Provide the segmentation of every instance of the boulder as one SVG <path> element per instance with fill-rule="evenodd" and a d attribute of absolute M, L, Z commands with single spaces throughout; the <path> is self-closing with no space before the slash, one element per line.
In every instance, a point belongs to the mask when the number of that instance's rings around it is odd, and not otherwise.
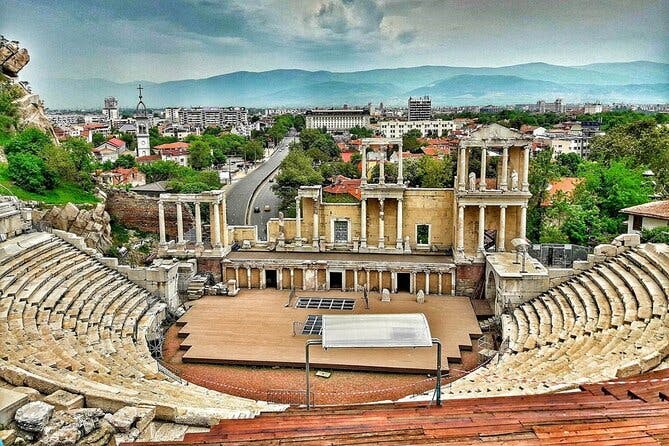
<path fill-rule="evenodd" d="M 53 413 L 54 407 L 46 403 L 39 401 L 35 401 L 27 404 L 18 409 L 15 415 L 15 420 L 19 428 L 29 432 L 33 432 L 38 433 L 44 430 Z"/>

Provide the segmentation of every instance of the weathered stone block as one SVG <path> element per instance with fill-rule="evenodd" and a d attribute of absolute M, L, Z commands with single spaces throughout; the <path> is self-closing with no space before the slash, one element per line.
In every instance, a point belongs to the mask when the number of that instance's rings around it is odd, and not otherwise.
<path fill-rule="evenodd" d="M 19 428 L 20 428 L 29 432 L 42 432 L 49 421 L 53 413 L 54 407 L 44 402 L 37 401 L 26 404 L 17 410 L 14 418 Z"/>
<path fill-rule="evenodd" d="M 54 406 L 56 410 L 69 410 L 74 409 L 83 408 L 84 404 L 84 398 L 82 395 L 74 394 L 63 390 L 59 390 L 44 398 L 44 402 L 45 402 Z"/>
<path fill-rule="evenodd" d="M 597 245 L 594 249 L 593 252 L 595 256 L 600 255 L 608 257 L 612 257 L 618 254 L 617 247 L 611 244 L 599 244 L 601 245 Z"/>
<path fill-rule="evenodd" d="M 28 396 L 22 393 L 11 390 L 0 388 L 0 426 L 7 426 L 12 420 L 15 414 L 19 408 L 29 401 Z"/>

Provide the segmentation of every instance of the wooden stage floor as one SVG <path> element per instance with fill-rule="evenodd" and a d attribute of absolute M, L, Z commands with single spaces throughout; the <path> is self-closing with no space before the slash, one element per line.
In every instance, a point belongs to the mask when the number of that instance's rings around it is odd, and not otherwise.
<path fill-rule="evenodd" d="M 432 336 L 440 339 L 443 345 L 442 360 L 445 370 L 449 360 L 457 362 L 460 357 L 460 348 L 471 350 L 472 339 L 480 336 L 481 332 L 469 298 L 460 297 L 427 295 L 424 304 L 416 304 L 414 295 L 404 294 L 392 295 L 392 303 L 380 302 L 378 293 L 371 293 L 369 297 L 370 310 L 366 310 L 361 293 L 333 291 L 299 291 L 289 307 L 284 307 L 288 299 L 289 291 L 265 290 L 242 290 L 237 297 L 207 296 L 197 301 L 178 321 L 180 337 L 184 337 L 180 348 L 187 350 L 182 357 L 182 362 L 304 367 L 305 341 L 317 336 L 293 336 L 293 322 L 304 322 L 309 314 L 377 314 L 422 313 L 427 317 Z M 319 368 L 395 372 L 429 372 L 435 370 L 436 348 L 371 348 L 323 349 L 315 345 L 310 351 L 312 366 Z M 300 297 L 355 298 L 355 309 L 351 311 L 296 309 L 295 302 Z"/>

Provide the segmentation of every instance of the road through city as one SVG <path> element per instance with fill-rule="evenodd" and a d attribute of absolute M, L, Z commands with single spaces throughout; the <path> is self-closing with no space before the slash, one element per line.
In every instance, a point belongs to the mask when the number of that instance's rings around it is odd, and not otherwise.
<path fill-rule="evenodd" d="M 278 216 L 278 206 L 280 201 L 272 191 L 269 179 L 274 175 L 280 164 L 287 154 L 289 145 L 298 138 L 286 137 L 279 144 L 276 149 L 266 161 L 242 178 L 235 182 L 227 189 L 226 200 L 227 220 L 229 225 L 257 225 L 260 239 L 266 239 L 266 224 L 269 219 Z M 254 213 L 253 208 L 257 206 L 261 209 L 259 213 Z M 269 205 L 270 211 L 264 211 L 265 205 Z"/>

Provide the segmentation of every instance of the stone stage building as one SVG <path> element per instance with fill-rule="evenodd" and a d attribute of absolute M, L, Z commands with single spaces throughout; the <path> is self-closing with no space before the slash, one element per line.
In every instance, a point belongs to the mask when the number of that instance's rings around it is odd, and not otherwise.
<path fill-rule="evenodd" d="M 200 271 L 210 271 L 216 279 L 224 281 L 235 279 L 240 287 L 315 290 L 331 289 L 354 290 L 362 289 L 416 292 L 421 289 L 427 294 L 472 294 L 483 276 L 486 256 L 512 251 L 512 239 L 525 237 L 527 204 L 530 197 L 528 175 L 531 142 L 516 131 L 495 124 L 481 127 L 461 142 L 457 157 L 457 173 L 453 188 L 411 188 L 404 184 L 401 139 L 369 138 L 362 141 L 362 171 L 367 173 L 366 154 L 370 151 L 400 152 L 397 178 L 394 182 L 386 181 L 384 162 L 379 163 L 379 179 L 361 178 L 361 201 L 354 203 L 329 203 L 324 201 L 322 186 L 305 186 L 300 188 L 296 200 L 296 217 L 272 219 L 268 222 L 268 240 L 258 240 L 257 228 L 249 226 L 227 226 L 224 213 L 224 193 L 220 191 L 191 195 L 162 194 L 160 207 L 177 206 L 178 239 L 168 242 L 165 229 L 161 230 L 162 254 L 174 256 L 197 256 Z M 189 239 L 179 217 L 182 203 L 195 203 L 195 239 Z M 210 240 L 203 240 L 199 208 L 202 202 L 210 203 Z M 242 248 L 232 253 L 229 246 L 235 242 Z M 164 217 L 159 227 L 164 228 Z"/>

